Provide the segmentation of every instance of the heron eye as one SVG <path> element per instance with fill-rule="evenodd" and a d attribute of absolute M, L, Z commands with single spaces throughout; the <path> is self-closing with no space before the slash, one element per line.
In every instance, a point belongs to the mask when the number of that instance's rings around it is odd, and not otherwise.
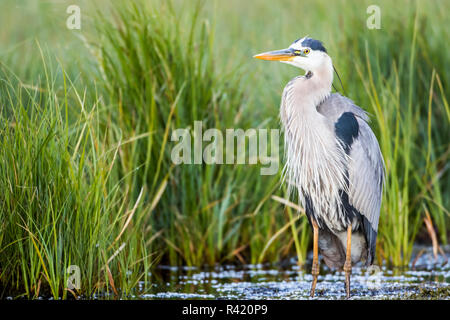
<path fill-rule="evenodd" d="M 308 49 L 304 49 L 303 52 L 305 54 L 309 54 L 310 52 L 310 50 Z"/>

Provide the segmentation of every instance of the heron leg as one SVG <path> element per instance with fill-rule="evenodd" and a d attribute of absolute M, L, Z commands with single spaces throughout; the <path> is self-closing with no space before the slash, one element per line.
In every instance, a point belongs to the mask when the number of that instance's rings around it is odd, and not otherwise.
<path fill-rule="evenodd" d="M 344 264 L 345 278 L 346 297 L 349 298 L 350 296 L 350 278 L 352 269 L 351 252 L 351 243 L 352 231 L 352 227 L 350 224 L 347 229 L 347 240 L 346 255 L 346 259 Z"/>
<path fill-rule="evenodd" d="M 311 220 L 313 228 L 313 256 L 312 269 L 312 273 L 313 279 L 310 294 L 311 297 L 314 297 L 317 280 L 319 273 L 318 249 L 318 245 L 319 229 L 317 224 L 315 220 L 311 218 Z"/>

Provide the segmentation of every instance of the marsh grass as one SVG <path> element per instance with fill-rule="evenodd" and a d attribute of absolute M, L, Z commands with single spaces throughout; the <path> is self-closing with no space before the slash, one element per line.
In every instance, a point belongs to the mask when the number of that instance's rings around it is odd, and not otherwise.
<path fill-rule="evenodd" d="M 148 230 L 141 222 L 143 216 L 148 210 L 142 209 L 132 225 L 127 225 L 125 218 L 133 214 L 137 206 L 146 207 L 137 201 L 133 209 L 122 182 L 110 180 L 118 148 L 109 151 L 103 140 L 98 121 L 99 113 L 97 103 L 88 107 L 83 93 L 77 91 L 60 67 L 54 73 L 45 66 L 45 77 L 30 89 L 6 68 L 2 68 L 1 98 L 3 107 L 0 114 L 0 184 L 3 191 L 0 196 L 0 249 L 0 268 L 2 295 L 14 293 L 36 298 L 40 295 L 65 298 L 69 295 L 90 297 L 116 286 L 124 294 L 128 294 L 148 270 L 155 257 L 150 250 Z M 81 273 L 81 290 L 67 291 L 68 268 L 71 264 L 79 266 Z M 69 123 L 69 113 L 78 114 L 76 121 Z M 63 88 L 56 88 L 55 83 L 63 83 Z"/>
<path fill-rule="evenodd" d="M 422 3 L 406 0 L 403 11 L 386 1 L 380 2 L 383 12 L 382 29 L 374 32 L 365 28 L 365 2 L 354 2 L 355 9 L 338 15 L 347 4 L 320 1 L 304 4 L 283 0 L 275 7 L 272 3 L 232 1 L 225 3 L 146 1 L 104 1 L 87 16 L 92 26 L 66 41 L 77 51 L 54 47 L 54 39 L 71 35 L 63 30 L 59 35 L 48 32 L 38 35 L 38 42 L 20 37 L 20 31 L 6 29 L 2 35 L 20 49 L 21 55 L 15 55 L 12 48 L 1 49 L 0 117 L 0 296 L 14 295 L 34 298 L 42 294 L 65 298 L 80 294 L 86 297 L 102 294 L 125 297 L 138 293 L 138 282 L 148 285 L 149 269 L 156 264 L 190 265 L 275 262 L 296 254 L 299 264 L 304 264 L 311 241 L 308 223 L 292 199 L 288 200 L 279 175 L 260 176 L 260 165 L 173 165 L 169 155 L 173 146 L 170 133 L 177 128 L 192 128 L 195 120 L 203 120 L 203 130 L 210 128 L 278 128 L 277 115 L 282 86 L 299 71 L 284 65 L 250 61 L 252 54 L 283 47 L 304 34 L 324 40 L 342 78 L 346 95 L 372 114 L 372 126 L 379 140 L 386 163 L 387 177 L 379 228 L 378 259 L 397 266 L 409 264 L 413 242 L 424 232 L 423 217 L 429 212 L 441 243 L 447 243 L 449 216 L 449 176 L 448 171 L 450 111 L 448 105 L 448 57 L 439 39 L 448 38 L 444 15 L 448 6 L 445 2 Z M 69 265 L 79 265 L 81 270 L 81 291 L 66 291 Z M 44 15 L 42 26 L 52 26 L 55 22 Z M 300 20 L 292 12 L 309 12 Z M 269 23 L 266 17 L 285 17 Z M 30 34 L 34 29 L 28 26 L 23 28 Z M 63 57 L 55 56 L 62 49 Z M 330 33 L 336 27 L 340 32 Z"/>
<path fill-rule="evenodd" d="M 373 121 L 377 127 L 380 144 L 386 163 L 387 177 L 381 215 L 379 249 L 379 258 L 398 266 L 407 264 L 411 260 L 412 248 L 419 228 L 423 227 L 423 221 L 426 212 L 431 211 L 435 225 L 440 232 L 441 243 L 447 244 L 448 212 L 442 194 L 447 186 L 438 182 L 447 170 L 448 141 L 441 140 L 442 144 L 433 139 L 433 134 L 439 136 L 448 134 L 448 128 L 444 128 L 444 123 L 449 121 L 448 114 L 448 104 L 444 93 L 440 88 L 442 83 L 434 65 L 421 63 L 426 58 L 432 43 L 418 31 L 425 29 L 425 22 L 420 20 L 420 9 L 418 5 L 413 16 L 402 26 L 404 38 L 400 52 L 390 63 L 389 73 L 384 73 L 380 64 L 381 58 L 374 60 L 370 53 L 370 46 L 365 40 L 365 50 L 361 60 L 355 64 L 356 70 L 365 92 L 369 98 L 368 109 L 373 115 Z"/>
<path fill-rule="evenodd" d="M 159 7 L 149 4 L 125 4 L 112 12 L 113 20 L 98 19 L 98 33 L 104 36 L 97 46 L 100 68 L 106 90 L 109 94 L 110 116 L 107 122 L 116 127 L 114 131 L 125 137 L 150 133 L 146 138 L 122 148 L 120 161 L 121 176 L 138 167 L 140 172 L 133 177 L 132 186 L 146 185 L 150 194 L 157 193 L 156 185 L 164 184 L 160 200 L 148 223 L 161 231 L 161 240 L 164 244 L 167 262 L 173 264 L 200 265 L 204 263 L 212 265 L 219 261 L 239 259 L 243 262 L 257 262 L 262 248 L 276 232 L 280 223 L 285 224 L 286 217 L 275 214 L 281 207 L 279 203 L 270 200 L 270 195 L 279 191 L 277 178 L 259 176 L 260 166 L 198 164 L 174 166 L 169 155 L 174 144 L 170 139 L 170 134 L 174 129 L 183 128 L 193 129 L 194 121 L 202 121 L 203 129 L 214 128 L 224 131 L 228 128 L 250 128 L 262 125 L 248 117 L 251 113 L 244 97 L 239 70 L 224 70 L 215 62 L 213 53 L 214 37 L 214 28 L 208 20 L 200 17 L 201 9 L 187 4 L 181 9 L 175 10 L 170 2 Z M 264 259 L 277 257 L 279 245 L 275 244 L 265 250 Z M 139 189 L 131 188 L 131 194 L 137 195 Z M 268 213 L 262 215 L 261 208 Z"/>

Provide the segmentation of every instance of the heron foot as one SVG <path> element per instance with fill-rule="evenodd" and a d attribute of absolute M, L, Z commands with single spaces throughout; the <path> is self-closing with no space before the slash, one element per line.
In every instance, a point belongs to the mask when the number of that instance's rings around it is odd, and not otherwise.
<path fill-rule="evenodd" d="M 318 249 L 319 229 L 317 224 L 314 219 L 310 219 L 313 227 L 313 255 L 312 270 L 313 280 L 311 288 L 310 297 L 314 297 L 316 284 L 317 284 L 317 279 L 319 272 L 319 268 Z"/>
<path fill-rule="evenodd" d="M 312 271 L 313 279 L 310 293 L 310 297 L 314 297 L 315 293 L 315 288 L 317 283 L 317 279 L 319 274 L 320 269 L 319 266 L 318 261 L 314 261 L 312 267 Z"/>
<path fill-rule="evenodd" d="M 350 224 L 347 229 L 347 237 L 346 254 L 346 258 L 343 269 L 344 269 L 345 273 L 345 280 L 346 298 L 349 299 L 350 297 L 350 278 L 352 269 L 351 252 L 351 245 L 352 231 L 352 227 Z"/>
<path fill-rule="evenodd" d="M 345 280 L 346 298 L 349 299 L 350 297 L 350 281 L 352 269 L 351 262 L 347 262 L 347 260 L 344 265 L 345 276 Z"/>

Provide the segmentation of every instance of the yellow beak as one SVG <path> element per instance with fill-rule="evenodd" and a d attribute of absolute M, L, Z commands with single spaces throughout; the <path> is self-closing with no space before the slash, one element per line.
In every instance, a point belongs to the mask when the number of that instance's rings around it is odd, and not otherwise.
<path fill-rule="evenodd" d="M 296 56 L 293 52 L 293 50 L 288 48 L 289 49 L 285 49 L 279 50 L 266 52 L 253 56 L 253 58 L 264 60 L 277 61 L 290 61 Z"/>

